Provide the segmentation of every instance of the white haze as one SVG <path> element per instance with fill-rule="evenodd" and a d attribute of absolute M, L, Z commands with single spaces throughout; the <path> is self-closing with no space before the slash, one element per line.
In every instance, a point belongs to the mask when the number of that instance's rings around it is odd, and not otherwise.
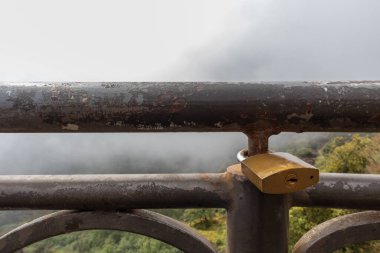
<path fill-rule="evenodd" d="M 0 81 L 223 81 L 380 79 L 380 34 L 378 13 L 380 2 L 376 0 L 321 0 L 317 1 L 285 0 L 280 1 L 264 0 L 202 0 L 180 1 L 175 0 L 105 1 L 41 1 L 16 0 L 0 2 Z M 233 160 L 237 151 L 246 145 L 245 137 L 240 133 L 190 134 L 0 134 L 0 174 L 41 173 L 111 173 L 193 171 L 220 171 Z M 292 140 L 296 135 L 283 135 L 271 139 L 272 146 L 279 147 Z"/>

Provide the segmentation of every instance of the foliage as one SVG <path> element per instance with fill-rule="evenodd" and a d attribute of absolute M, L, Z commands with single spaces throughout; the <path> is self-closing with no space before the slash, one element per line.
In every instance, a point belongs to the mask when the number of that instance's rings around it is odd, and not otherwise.
<path fill-rule="evenodd" d="M 373 161 L 373 157 L 378 148 L 375 146 L 370 138 L 366 136 L 361 136 L 357 134 L 353 134 L 351 138 L 343 137 L 337 137 L 333 139 L 324 146 L 321 151 L 319 156 L 316 161 L 316 166 L 322 171 L 328 172 L 349 173 L 363 173 L 367 172 L 367 168 L 369 164 Z"/>
<path fill-rule="evenodd" d="M 316 160 L 316 165 L 321 171 L 328 172 L 351 173 L 367 173 L 369 165 L 375 162 L 374 156 L 378 150 L 373 140 L 368 136 L 363 136 L 356 134 L 352 135 L 340 136 L 331 139 L 320 151 L 319 155 Z M 312 208 L 301 208 L 299 207 L 290 209 L 290 239 L 290 250 L 301 236 L 315 226 L 325 221 L 333 218 L 339 216 L 354 212 L 351 210 Z M 371 252 L 378 252 L 379 248 L 373 243 L 364 243 L 362 244 L 348 247 L 339 251 L 340 252 L 352 253 Z"/>
<path fill-rule="evenodd" d="M 170 253 L 179 253 L 180 251 L 168 245 L 153 239 L 133 234 L 114 231 L 100 230 L 92 230 L 94 231 L 78 232 L 59 236 L 48 239 L 32 245 L 24 249 L 24 253 L 62 253 L 66 252 L 75 253 L 84 253 L 88 252 L 101 253 L 124 253 L 128 252 L 145 253 L 157 252 Z"/>
<path fill-rule="evenodd" d="M 220 252 L 224 252 L 226 245 L 226 214 L 225 210 L 221 209 L 189 209 L 184 211 L 183 220 L 191 226 L 196 229 L 204 236 L 215 245 Z"/>

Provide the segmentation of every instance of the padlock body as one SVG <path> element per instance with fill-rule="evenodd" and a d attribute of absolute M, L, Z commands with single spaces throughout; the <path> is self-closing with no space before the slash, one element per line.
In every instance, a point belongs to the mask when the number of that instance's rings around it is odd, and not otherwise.
<path fill-rule="evenodd" d="M 265 193 L 276 194 L 284 194 L 297 191 L 306 188 L 315 184 L 319 181 L 319 170 L 313 166 L 290 154 L 279 152 L 274 153 L 260 154 L 249 157 L 241 162 L 243 174 L 260 190 Z"/>

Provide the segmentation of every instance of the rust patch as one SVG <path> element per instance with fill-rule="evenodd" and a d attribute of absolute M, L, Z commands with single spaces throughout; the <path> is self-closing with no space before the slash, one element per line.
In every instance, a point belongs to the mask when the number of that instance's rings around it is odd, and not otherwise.
<path fill-rule="evenodd" d="M 83 223 L 81 219 L 75 218 L 73 218 L 73 219 L 66 222 L 65 225 L 65 230 L 70 231 L 74 231 L 78 230 L 78 229 L 82 223 Z"/>
<path fill-rule="evenodd" d="M 312 104 L 311 102 L 307 102 L 306 105 L 306 109 L 304 114 L 300 114 L 294 113 L 287 115 L 287 118 L 290 119 L 295 118 L 302 119 L 306 121 L 309 121 L 314 115 L 312 111 Z"/>
<path fill-rule="evenodd" d="M 195 85 L 195 90 L 198 92 L 202 91 L 206 88 L 202 85 Z"/>
<path fill-rule="evenodd" d="M 379 123 L 380 121 L 380 113 L 373 115 L 368 121 L 368 122 L 373 123 Z"/>
<path fill-rule="evenodd" d="M 177 98 L 179 99 L 175 99 L 172 104 L 169 110 L 170 113 L 174 113 L 178 112 L 182 110 L 186 107 L 187 103 L 185 99 L 183 98 Z"/>
<path fill-rule="evenodd" d="M 227 169 L 227 174 L 236 175 L 245 177 L 243 173 L 242 172 L 241 164 L 236 164 L 229 166 Z"/>
<path fill-rule="evenodd" d="M 158 95 L 156 100 L 155 104 L 159 106 L 164 106 L 169 105 L 173 98 L 173 96 L 174 95 L 170 94 L 165 93 L 167 94 L 162 94 Z"/>
<path fill-rule="evenodd" d="M 205 173 L 203 173 L 199 175 L 200 179 L 201 180 L 205 181 L 209 181 L 210 179 L 209 175 Z"/>
<path fill-rule="evenodd" d="M 165 107 L 167 107 L 170 114 L 171 113 L 175 113 L 180 111 L 187 107 L 187 101 L 182 97 L 178 97 L 174 95 L 169 93 L 164 93 L 166 94 L 161 94 L 157 96 L 155 103 L 156 106 Z"/>
<path fill-rule="evenodd" d="M 245 119 L 249 118 L 248 117 L 248 113 L 246 112 L 241 112 L 240 114 L 240 118 Z"/>

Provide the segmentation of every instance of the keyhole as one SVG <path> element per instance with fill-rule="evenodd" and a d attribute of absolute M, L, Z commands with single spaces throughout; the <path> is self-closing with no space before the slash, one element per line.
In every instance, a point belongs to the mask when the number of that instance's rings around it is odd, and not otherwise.
<path fill-rule="evenodd" d="M 295 186 L 293 185 L 297 184 L 298 180 L 297 176 L 294 174 L 288 174 L 286 177 L 286 184 L 290 186 Z"/>

